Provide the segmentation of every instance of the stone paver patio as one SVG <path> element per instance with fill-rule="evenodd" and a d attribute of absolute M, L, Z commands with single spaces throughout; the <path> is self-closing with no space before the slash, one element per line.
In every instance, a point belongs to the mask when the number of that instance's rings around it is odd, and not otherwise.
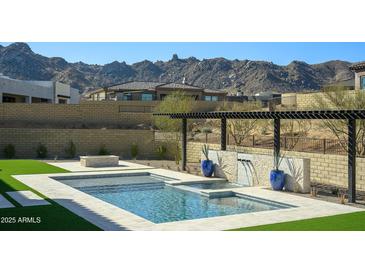
<path fill-rule="evenodd" d="M 2 195 L 0 193 L 0 208 L 11 208 L 15 206 L 10 202 Z"/>
<path fill-rule="evenodd" d="M 45 205 L 49 205 L 50 203 L 31 191 L 13 191 L 11 192 L 5 192 L 12 198 L 21 205 L 26 207 L 27 206 L 34 206 Z"/>
<path fill-rule="evenodd" d="M 101 228 L 107 230 L 222 230 L 296 220 L 362 211 L 364 209 L 322 201 L 312 199 L 289 194 L 284 192 L 277 192 L 259 187 L 246 187 L 230 189 L 230 190 L 239 194 L 243 194 L 296 206 L 291 208 L 215 217 L 181 221 L 156 224 L 120 208 L 89 195 L 57 181 L 57 177 L 89 175 L 128 174 L 132 169 L 126 170 L 102 171 L 93 171 L 58 174 L 18 175 L 13 177 L 23 183 L 45 195 L 59 204 Z M 153 169 L 148 166 L 138 165 L 138 168 L 133 169 L 133 173 L 144 173 L 148 172 L 152 174 L 173 178 L 173 181 L 168 181 L 169 184 L 176 185 L 183 183 L 222 181 L 222 179 L 216 178 L 206 178 L 185 173 L 162 169 Z M 79 169 L 76 163 L 57 163 L 57 166 L 64 168 L 70 167 L 74 171 Z M 223 190 L 205 190 L 201 191 L 206 193 Z M 127 162 L 128 167 L 134 166 Z"/>

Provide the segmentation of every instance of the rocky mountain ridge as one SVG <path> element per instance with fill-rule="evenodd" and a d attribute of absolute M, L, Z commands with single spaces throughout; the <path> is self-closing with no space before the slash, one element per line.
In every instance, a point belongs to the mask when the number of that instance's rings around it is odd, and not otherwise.
<path fill-rule="evenodd" d="M 194 57 L 180 59 L 175 53 L 170 61 L 159 61 L 153 62 L 146 60 L 129 65 L 124 62 L 115 61 L 104 65 L 92 65 L 81 62 L 70 63 L 60 57 L 54 57 L 50 58 L 34 53 L 26 43 L 14 43 L 5 47 L 0 45 L 0 73 L 16 79 L 31 80 L 56 80 L 70 84 L 84 92 L 88 90 L 133 80 L 144 81 L 173 82 L 181 83 L 185 77 L 185 83 L 212 89 L 242 90 L 246 95 L 262 91 L 292 92 L 307 90 L 317 90 L 325 85 L 354 78 L 353 73 L 349 70 L 350 62 L 337 60 L 311 65 L 304 62 L 294 61 L 284 67 L 271 62 L 246 60 L 228 60 L 224 58 L 216 58 L 200 60 Z"/>

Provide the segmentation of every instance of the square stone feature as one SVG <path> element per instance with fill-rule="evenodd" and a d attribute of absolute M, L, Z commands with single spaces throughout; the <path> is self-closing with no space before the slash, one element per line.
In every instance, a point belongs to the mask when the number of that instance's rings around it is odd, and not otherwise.
<path fill-rule="evenodd" d="M 80 162 L 81 166 L 88 167 L 111 167 L 118 166 L 119 162 L 119 156 L 111 155 L 105 155 L 101 156 L 80 156 Z"/>
<path fill-rule="evenodd" d="M 14 191 L 10 192 L 7 192 L 7 194 L 20 204 L 25 207 L 28 206 L 49 205 L 50 203 L 31 191 Z"/>
<path fill-rule="evenodd" d="M 0 208 L 10 208 L 14 207 L 14 205 L 8 201 L 5 197 L 0 194 Z"/>

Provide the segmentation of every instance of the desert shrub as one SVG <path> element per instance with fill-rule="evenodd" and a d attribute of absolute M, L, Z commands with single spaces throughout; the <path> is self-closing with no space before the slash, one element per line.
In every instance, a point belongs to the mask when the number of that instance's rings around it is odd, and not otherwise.
<path fill-rule="evenodd" d="M 360 110 L 365 108 L 365 93 L 361 91 L 356 91 L 350 94 L 349 91 L 343 90 L 333 91 L 323 92 L 316 94 L 316 101 L 314 109 L 325 110 L 331 109 L 336 110 Z M 327 119 L 329 120 L 322 120 L 321 122 L 323 127 L 330 130 L 337 139 L 344 150 L 347 151 L 348 133 L 347 126 L 348 128 L 348 120 Z M 363 156 L 365 155 L 365 120 L 361 119 L 356 119 L 356 146 L 357 154 Z"/>
<path fill-rule="evenodd" d="M 105 145 L 101 145 L 98 152 L 98 155 L 109 155 L 111 154 L 108 149 L 107 149 Z"/>
<path fill-rule="evenodd" d="M 67 158 L 75 158 L 76 154 L 76 146 L 72 140 L 68 143 L 68 144 L 66 148 L 65 149 L 65 153 Z"/>
<path fill-rule="evenodd" d="M 177 165 L 179 165 L 180 162 L 182 158 L 182 154 L 181 156 L 182 153 L 180 143 L 175 143 L 174 146 L 175 150 L 174 148 L 174 160 Z"/>
<path fill-rule="evenodd" d="M 47 157 L 48 153 L 47 147 L 44 144 L 40 143 L 39 143 L 36 149 L 36 154 L 38 159 L 39 158 L 43 159 Z"/>
<path fill-rule="evenodd" d="M 5 158 L 10 159 L 14 158 L 15 156 L 16 151 L 15 150 L 15 146 L 11 144 L 9 144 L 5 146 L 4 150 L 4 154 Z"/>
<path fill-rule="evenodd" d="M 134 142 L 131 146 L 131 155 L 133 159 L 136 159 L 139 151 L 138 150 L 138 145 L 135 143 Z"/>
<path fill-rule="evenodd" d="M 156 153 L 159 160 L 165 159 L 167 152 L 167 147 L 163 145 L 159 145 L 156 150 Z"/>
<path fill-rule="evenodd" d="M 231 119 L 227 121 L 227 131 L 229 135 L 233 138 L 235 145 L 241 145 L 246 138 L 251 135 L 259 128 L 260 124 L 259 120 L 255 119 Z M 260 103 L 256 102 L 246 102 L 244 103 L 234 103 L 233 105 L 225 104 L 218 109 L 220 111 L 231 111 L 235 112 L 248 111 L 256 111 L 261 109 Z"/>

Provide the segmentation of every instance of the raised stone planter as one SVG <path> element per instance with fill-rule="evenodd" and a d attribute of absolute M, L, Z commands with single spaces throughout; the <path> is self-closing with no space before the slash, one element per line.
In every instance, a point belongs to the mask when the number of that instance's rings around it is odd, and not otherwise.
<path fill-rule="evenodd" d="M 118 166 L 119 164 L 119 157 L 114 155 L 108 155 L 104 156 L 80 156 L 80 162 L 81 166 L 90 167 L 105 167 Z"/>

